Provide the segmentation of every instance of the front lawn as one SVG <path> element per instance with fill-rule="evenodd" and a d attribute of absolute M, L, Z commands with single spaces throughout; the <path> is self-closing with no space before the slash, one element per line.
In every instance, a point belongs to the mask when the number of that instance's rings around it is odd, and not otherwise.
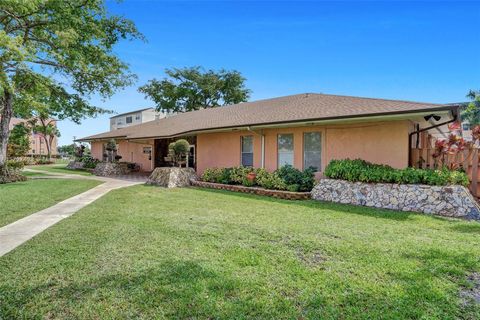
<path fill-rule="evenodd" d="M 83 192 L 100 184 L 100 182 L 93 180 L 45 179 L 36 179 L 23 182 L 19 182 L 6 184 L 0 184 L 0 227 L 6 225 L 35 212 L 44 209 L 73 196 Z"/>
<path fill-rule="evenodd" d="M 221 191 L 194 189 L 166 189 L 144 186 L 115 190 L 0 259 L 0 318 L 79 318 L 83 319 L 144 318 L 236 319 L 255 318 L 284 319 L 479 319 L 480 307 L 464 297 L 474 285 L 466 279 L 480 271 L 480 224 L 449 220 L 412 214 L 309 201 L 295 202 Z"/>
<path fill-rule="evenodd" d="M 35 170 L 39 170 L 49 172 L 57 173 L 72 174 L 76 174 L 88 176 L 92 175 L 91 173 L 85 170 L 76 170 L 68 169 L 66 168 L 66 164 L 54 164 L 50 165 L 42 165 L 28 166 L 27 168 Z"/>

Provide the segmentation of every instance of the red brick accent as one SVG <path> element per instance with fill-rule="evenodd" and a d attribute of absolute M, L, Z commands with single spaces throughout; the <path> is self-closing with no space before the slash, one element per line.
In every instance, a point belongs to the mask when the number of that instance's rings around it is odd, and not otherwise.
<path fill-rule="evenodd" d="M 277 198 L 291 200 L 306 200 L 311 199 L 310 192 L 295 192 L 276 190 L 272 190 L 255 187 L 248 187 L 240 185 L 231 185 L 215 183 L 200 181 L 191 181 L 192 186 L 225 190 L 231 191 L 240 192 L 272 197 Z"/>

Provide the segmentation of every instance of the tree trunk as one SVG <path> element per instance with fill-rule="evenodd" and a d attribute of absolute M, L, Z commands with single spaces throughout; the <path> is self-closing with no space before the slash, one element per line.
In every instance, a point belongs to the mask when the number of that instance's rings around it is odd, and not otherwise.
<path fill-rule="evenodd" d="M 7 158 L 7 149 L 8 141 L 10 133 L 9 127 L 10 121 L 12 117 L 13 111 L 13 97 L 12 93 L 7 90 L 4 90 L 4 96 L 2 100 L 1 99 L 2 107 L 0 118 L 0 168 L 4 168 Z"/>

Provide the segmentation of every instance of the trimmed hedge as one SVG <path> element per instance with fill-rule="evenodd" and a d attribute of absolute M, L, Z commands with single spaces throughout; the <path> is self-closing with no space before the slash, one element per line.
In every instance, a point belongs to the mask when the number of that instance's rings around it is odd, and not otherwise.
<path fill-rule="evenodd" d="M 421 184 L 442 186 L 447 185 L 457 185 L 468 186 L 469 182 L 468 176 L 464 172 L 458 171 L 452 171 L 445 168 L 440 170 L 408 168 L 404 169 L 395 169 L 386 165 L 373 164 L 360 159 L 352 160 L 347 159 L 343 160 L 332 160 L 327 166 L 324 173 L 327 178 L 346 180 L 353 182 L 380 183 L 415 184 Z"/>
<path fill-rule="evenodd" d="M 206 169 L 201 177 L 203 181 L 210 182 L 233 185 L 243 185 L 248 187 L 257 186 L 267 189 L 278 190 L 285 190 L 295 192 L 307 192 L 311 191 L 315 183 L 314 170 L 309 168 L 303 171 L 301 171 L 289 165 L 286 165 L 273 172 L 269 172 L 264 169 L 245 167 L 219 168 L 214 168 Z M 252 182 L 247 176 L 251 173 L 255 174 L 255 178 Z"/>

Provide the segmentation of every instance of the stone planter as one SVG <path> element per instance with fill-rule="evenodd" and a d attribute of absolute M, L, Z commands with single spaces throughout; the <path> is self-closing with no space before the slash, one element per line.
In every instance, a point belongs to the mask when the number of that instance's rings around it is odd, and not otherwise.
<path fill-rule="evenodd" d="M 348 181 L 329 179 L 322 179 L 314 188 L 311 193 L 313 200 L 327 201 L 387 209 L 416 212 L 441 216 L 480 220 L 480 208 L 475 200 L 470 193 L 467 188 L 458 185 L 448 186 L 410 185 L 386 184 L 381 183 L 377 184 L 372 184 L 357 182 L 353 183 Z"/>
<path fill-rule="evenodd" d="M 84 163 L 79 161 L 70 161 L 66 167 L 68 169 L 76 170 L 83 169 L 84 169 Z"/>
<path fill-rule="evenodd" d="M 94 170 L 93 169 L 93 174 L 99 176 L 108 176 L 121 175 L 128 174 L 130 171 L 127 164 L 125 163 L 117 163 L 101 162 L 103 163 L 98 163 Z"/>
<path fill-rule="evenodd" d="M 272 197 L 281 199 L 294 200 L 306 200 L 310 199 L 310 192 L 294 192 L 279 190 L 273 190 L 256 187 L 249 187 L 241 185 L 232 185 L 216 183 L 201 181 L 192 181 L 192 185 L 199 187 L 216 189 L 232 191 L 237 192 L 247 193 L 259 195 Z"/>
<path fill-rule="evenodd" d="M 149 177 L 146 184 L 160 186 L 169 188 L 182 187 L 190 186 L 190 180 L 196 180 L 197 178 L 195 170 L 192 168 L 166 167 L 160 167 L 155 169 Z"/>

